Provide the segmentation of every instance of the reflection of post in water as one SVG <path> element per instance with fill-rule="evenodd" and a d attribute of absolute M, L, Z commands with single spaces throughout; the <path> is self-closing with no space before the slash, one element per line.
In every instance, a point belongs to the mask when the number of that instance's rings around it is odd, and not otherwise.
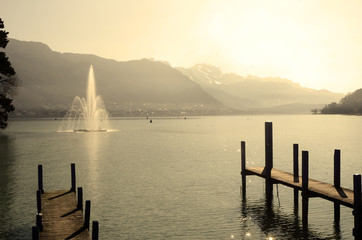
<path fill-rule="evenodd" d="M 251 236 L 251 231 L 249 223 L 251 221 L 250 214 L 248 214 L 248 207 L 246 195 L 246 193 L 241 187 L 240 192 L 241 196 L 240 215 L 241 213 L 240 222 L 240 235 L 243 240 L 245 238 L 243 237 L 247 237 Z"/>
<path fill-rule="evenodd" d="M 261 199 L 249 199 L 241 193 L 241 218 L 241 236 L 245 236 L 245 233 L 250 230 L 249 227 L 253 225 L 247 223 L 253 220 L 253 224 L 257 224 L 260 229 L 260 231 L 266 235 L 273 233 L 278 233 L 278 237 L 282 239 L 341 239 L 340 231 L 336 228 L 334 233 L 327 236 L 313 229 L 313 227 L 305 227 L 302 222 L 302 220 L 296 209 L 293 210 L 294 214 L 292 214 L 275 209 L 273 203 L 273 199 L 268 199 L 267 195 Z"/>
<path fill-rule="evenodd" d="M 253 199 L 251 200 L 246 198 L 246 195 L 241 194 L 241 236 L 245 236 L 245 232 L 249 230 L 248 221 L 253 221 L 253 224 L 257 224 L 263 234 L 267 235 L 271 233 L 278 233 L 278 237 L 288 239 L 324 239 L 327 237 L 322 235 L 322 234 L 309 228 L 304 230 L 302 227 L 302 222 L 298 214 L 294 215 L 289 213 L 284 213 L 279 210 L 275 210 L 273 206 L 273 199 L 268 199 L 267 195 L 265 194 L 263 199 Z M 334 235 L 331 235 L 330 238 L 333 239 Z"/>
<path fill-rule="evenodd" d="M 267 191 L 265 195 L 265 216 L 264 214 L 265 220 L 266 228 L 272 228 L 274 224 L 275 212 L 274 214 L 273 205 L 273 195 L 272 191 Z M 273 186 L 272 184 L 271 186 Z"/>
<path fill-rule="evenodd" d="M 241 205 L 240 209 L 241 217 L 241 228 L 242 232 L 246 232 L 248 230 L 247 223 L 247 204 L 245 191 L 241 191 Z M 243 234 L 241 235 L 246 235 L 244 234 Z"/>
<path fill-rule="evenodd" d="M 243 219 L 247 217 L 247 210 L 246 212 L 247 207 L 246 194 L 245 195 L 242 191 L 241 198 L 241 218 Z"/>
<path fill-rule="evenodd" d="M 298 194 L 299 192 L 298 190 L 294 189 L 294 208 L 293 206 L 294 224 L 295 234 L 296 236 L 300 236 L 300 229 L 299 210 Z"/>

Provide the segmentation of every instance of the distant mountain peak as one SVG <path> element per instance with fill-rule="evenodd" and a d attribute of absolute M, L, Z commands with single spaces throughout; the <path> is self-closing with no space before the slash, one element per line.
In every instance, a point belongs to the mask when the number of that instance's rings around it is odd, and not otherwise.
<path fill-rule="evenodd" d="M 213 83 L 213 79 L 215 79 L 220 78 L 223 74 L 219 67 L 214 66 L 203 63 L 204 64 L 196 64 L 192 67 L 190 68 L 201 73 L 202 74 Z"/>
<path fill-rule="evenodd" d="M 283 105 L 290 107 L 275 109 L 271 111 L 282 111 L 297 112 L 303 110 L 305 114 L 306 106 L 311 106 L 314 104 L 324 104 L 332 100 L 336 100 L 342 98 L 343 94 L 328 92 L 330 91 L 323 91 L 302 87 L 297 83 L 290 80 L 279 77 L 261 77 L 250 75 L 245 77 L 232 73 L 224 73 L 217 67 L 205 64 L 197 64 L 192 67 L 187 69 L 183 68 L 178 68 L 182 73 L 201 85 L 206 91 L 217 98 L 218 100 L 226 105 L 242 110 L 259 109 L 264 109 L 260 111 L 263 111 Z M 294 106 L 299 109 L 291 110 L 290 106 Z"/>

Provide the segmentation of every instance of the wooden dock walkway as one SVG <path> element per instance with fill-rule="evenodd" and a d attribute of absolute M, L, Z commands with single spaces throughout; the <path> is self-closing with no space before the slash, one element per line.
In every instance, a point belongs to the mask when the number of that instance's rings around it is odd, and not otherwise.
<path fill-rule="evenodd" d="M 83 190 L 79 186 L 76 192 L 75 168 L 75 164 L 71 164 L 71 186 L 70 190 L 66 190 L 44 191 L 43 186 L 43 174 L 42 165 L 38 165 L 38 182 L 37 203 L 36 226 L 33 227 L 32 232 L 32 239 L 37 240 L 41 239 L 45 240 L 62 239 L 68 239 L 89 240 L 90 238 L 89 228 L 90 216 L 90 209 L 91 203 L 88 199 L 85 204 L 84 218 L 83 215 Z M 98 232 L 99 230 L 98 221 L 92 221 L 92 240 L 98 240 Z"/>
<path fill-rule="evenodd" d="M 43 231 L 40 232 L 40 239 L 48 240 L 55 239 L 90 239 L 89 233 L 88 229 L 84 227 L 84 222 L 83 215 L 81 209 L 77 208 L 76 194 L 74 192 L 67 190 L 60 190 L 54 191 L 44 192 L 41 197 L 42 199 L 42 219 Z"/>
<path fill-rule="evenodd" d="M 353 208 L 354 202 L 354 194 L 352 190 L 340 187 L 335 187 L 334 185 L 311 179 L 309 179 L 309 184 L 308 189 L 310 197 L 314 196 L 323 198 L 331 201 L 336 202 L 347 207 Z M 302 177 L 298 177 L 297 181 L 295 181 L 294 174 L 272 168 L 271 173 L 271 181 L 277 184 L 280 184 L 302 191 Z M 265 167 L 248 167 L 244 170 L 246 175 L 256 175 L 265 178 Z"/>
<path fill-rule="evenodd" d="M 353 175 L 353 190 L 348 189 L 341 187 L 341 169 L 340 150 L 335 149 L 334 156 L 334 172 L 333 177 L 334 183 L 333 185 L 309 178 L 309 151 L 302 151 L 302 173 L 300 177 L 299 172 L 299 144 L 293 144 L 293 174 L 273 168 L 273 137 L 272 122 L 265 122 L 265 167 L 246 167 L 246 144 L 243 140 L 241 143 L 241 165 L 242 187 L 242 195 L 246 196 L 246 175 L 254 175 L 265 178 L 265 190 L 267 199 L 271 199 L 273 195 L 273 184 L 282 184 L 294 189 L 294 207 L 298 206 L 298 192 L 302 191 L 302 214 L 303 226 L 308 227 L 308 210 L 309 198 L 318 197 L 334 202 L 334 216 L 335 224 L 339 225 L 340 219 L 340 205 L 353 208 L 354 222 L 353 236 L 357 239 L 362 239 L 362 179 L 361 174 L 357 174 Z"/>

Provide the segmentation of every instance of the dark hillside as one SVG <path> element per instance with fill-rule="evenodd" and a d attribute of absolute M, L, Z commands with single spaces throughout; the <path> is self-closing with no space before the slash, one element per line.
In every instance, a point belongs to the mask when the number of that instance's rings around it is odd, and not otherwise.
<path fill-rule="evenodd" d="M 152 110 L 159 111 L 160 106 L 169 110 L 171 106 L 174 110 L 195 107 L 205 111 L 207 105 L 214 113 L 218 109 L 226 109 L 221 103 L 202 89 L 199 84 L 195 83 L 177 70 L 164 63 L 146 59 L 122 62 L 106 59 L 92 55 L 54 52 L 43 43 L 19 41 L 12 38 L 6 50 L 10 60 L 13 64 L 22 83 L 14 102 L 18 111 L 44 111 L 44 109 L 64 112 L 70 107 L 74 97 L 85 95 L 89 65 L 93 65 L 96 79 L 97 93 L 102 96 L 107 107 L 110 111 L 120 113 L 128 110 L 130 105 L 139 108 L 146 104 Z"/>
<path fill-rule="evenodd" d="M 359 89 L 354 92 L 348 95 L 341 99 L 339 103 L 335 102 L 333 102 L 325 106 L 321 111 L 322 114 L 352 114 L 361 115 L 362 113 L 362 89 Z"/>

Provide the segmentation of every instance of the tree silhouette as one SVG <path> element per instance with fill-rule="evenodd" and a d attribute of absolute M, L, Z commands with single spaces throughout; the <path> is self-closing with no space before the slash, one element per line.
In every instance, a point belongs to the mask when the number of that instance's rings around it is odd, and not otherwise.
<path fill-rule="evenodd" d="M 0 129 L 4 129 L 7 127 L 8 113 L 9 113 L 15 110 L 14 106 L 12 104 L 12 100 L 6 95 L 10 95 L 14 94 L 15 89 L 18 85 L 18 82 L 15 71 L 8 59 L 5 52 L 0 52 Z M 9 41 L 7 38 L 8 32 L 4 31 L 5 30 L 0 30 L 0 48 L 5 49 Z M 0 29 L 4 29 L 4 23 L 0 17 Z"/>
<path fill-rule="evenodd" d="M 333 102 L 325 106 L 321 111 L 322 114 L 350 114 L 361 115 L 362 113 L 362 89 L 359 89 L 354 92 L 347 95 L 343 98 L 341 99 L 339 103 Z"/>

